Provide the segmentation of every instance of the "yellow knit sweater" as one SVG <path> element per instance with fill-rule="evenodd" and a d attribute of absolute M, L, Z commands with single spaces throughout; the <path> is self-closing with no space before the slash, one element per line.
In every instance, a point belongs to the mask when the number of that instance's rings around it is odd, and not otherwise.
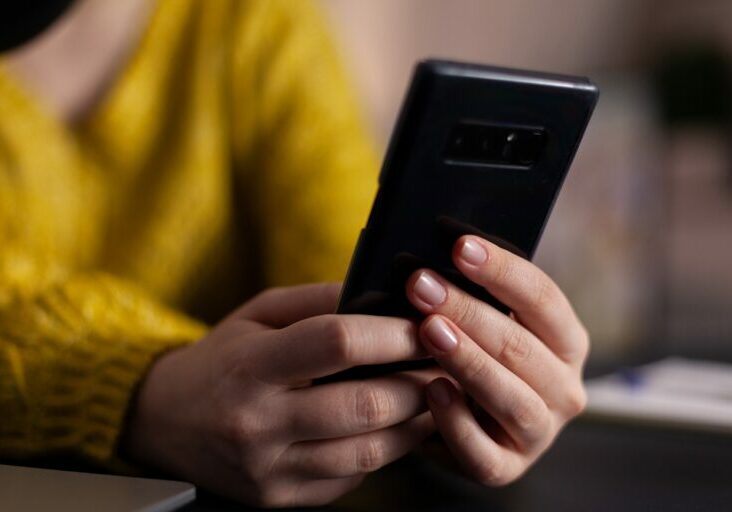
<path fill-rule="evenodd" d="M 72 129 L 57 120 L 0 66 L 0 457 L 22 458 L 68 451 L 103 463 L 115 460 L 115 448 L 133 392 L 153 360 L 163 352 L 199 339 L 213 322 L 261 287 L 309 281 L 342 279 L 359 227 L 363 224 L 376 184 L 376 162 L 322 21 L 305 0 L 160 0 L 137 47 L 110 89 L 82 124 Z"/>

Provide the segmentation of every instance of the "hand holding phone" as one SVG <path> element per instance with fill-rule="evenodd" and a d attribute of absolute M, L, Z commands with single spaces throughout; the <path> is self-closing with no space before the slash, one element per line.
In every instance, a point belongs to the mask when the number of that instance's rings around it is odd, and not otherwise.
<path fill-rule="evenodd" d="M 598 97 L 597 89 L 588 79 L 442 61 L 424 61 L 417 66 L 383 164 L 379 190 L 369 218 L 357 245 L 339 301 L 338 312 L 419 318 L 421 314 L 407 299 L 403 287 L 409 276 L 418 268 L 429 268 L 478 299 L 506 313 L 510 310 L 483 288 L 465 277 L 452 262 L 451 248 L 462 235 L 476 235 L 526 259 L 531 259 Z M 365 378 L 400 370 L 417 368 L 430 362 L 413 361 L 396 364 L 353 368 L 322 381 Z"/>
<path fill-rule="evenodd" d="M 429 60 L 418 66 L 389 148 L 380 179 L 380 188 L 368 222 L 360 237 L 339 302 L 339 313 L 402 316 L 416 320 L 419 337 L 431 359 L 357 367 L 330 376 L 320 382 L 367 378 L 436 363 L 444 374 L 426 385 L 429 408 L 445 443 L 474 479 L 487 485 L 504 485 L 516 479 L 546 450 L 564 424 L 581 411 L 586 401 L 581 375 L 589 344 L 587 332 L 558 286 L 530 260 L 597 99 L 597 89 L 585 79 Z"/>
<path fill-rule="evenodd" d="M 432 270 L 418 270 L 406 281 L 405 290 L 408 300 L 424 317 L 419 328 L 419 337 L 427 351 L 447 374 L 447 378 L 435 378 L 427 387 L 428 404 L 442 439 L 470 476 L 484 484 L 493 486 L 507 484 L 519 477 L 549 446 L 563 426 L 585 408 L 586 396 L 582 382 L 582 369 L 589 347 L 587 332 L 558 286 L 531 262 L 478 237 L 468 235 L 460 238 L 453 247 L 452 260 L 462 275 L 494 296 L 513 311 L 510 317 L 461 289 Z"/>

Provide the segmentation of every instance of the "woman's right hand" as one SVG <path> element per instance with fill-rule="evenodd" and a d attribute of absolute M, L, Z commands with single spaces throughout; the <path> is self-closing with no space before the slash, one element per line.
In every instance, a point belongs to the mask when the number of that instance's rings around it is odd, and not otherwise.
<path fill-rule="evenodd" d="M 357 365 L 384 363 L 425 357 L 414 323 L 404 319 L 333 314 L 339 287 L 336 283 L 269 289 L 239 308 L 199 342 L 161 357 L 151 368 L 132 407 L 122 448 L 124 455 L 136 461 L 152 465 L 218 493 L 258 506 L 318 505 L 328 503 L 356 487 L 368 473 L 406 454 L 434 430 L 434 424 L 425 402 L 424 385 L 435 378 L 437 370 L 424 370 L 392 375 L 359 382 L 351 381 L 312 386 L 312 379 Z"/>

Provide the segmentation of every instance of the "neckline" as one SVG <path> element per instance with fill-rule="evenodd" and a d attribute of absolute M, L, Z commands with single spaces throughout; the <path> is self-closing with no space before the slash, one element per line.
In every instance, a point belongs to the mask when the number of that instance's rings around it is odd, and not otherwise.
<path fill-rule="evenodd" d="M 94 125 L 97 119 L 103 117 L 127 82 L 134 69 L 138 67 L 140 61 L 145 54 L 152 38 L 153 28 L 157 23 L 163 0 L 149 0 L 154 3 L 145 14 L 142 22 L 143 26 L 139 31 L 124 58 L 105 86 L 82 116 L 75 120 L 68 121 L 55 114 L 53 109 L 43 97 L 37 94 L 20 79 L 10 72 L 4 59 L 0 57 L 0 84 L 7 88 L 31 110 L 46 122 L 55 125 L 64 132 L 78 137 L 90 127 Z"/>

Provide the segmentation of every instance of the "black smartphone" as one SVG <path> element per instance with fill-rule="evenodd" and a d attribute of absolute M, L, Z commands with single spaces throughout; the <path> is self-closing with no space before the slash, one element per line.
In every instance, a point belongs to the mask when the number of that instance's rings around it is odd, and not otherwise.
<path fill-rule="evenodd" d="M 464 278 L 452 264 L 451 253 L 454 242 L 465 233 L 479 235 L 530 260 L 598 98 L 598 88 L 585 78 L 533 72 L 446 61 L 430 60 L 418 63 L 394 131 L 379 178 L 379 189 L 366 226 L 361 232 L 339 300 L 338 312 L 413 317 L 420 315 L 406 299 L 405 280 L 418 268 L 430 268 L 480 299 L 507 310 L 483 289 Z M 392 364 L 356 367 L 326 378 L 321 381 L 361 378 L 423 366 L 426 361 L 410 361 Z"/>

